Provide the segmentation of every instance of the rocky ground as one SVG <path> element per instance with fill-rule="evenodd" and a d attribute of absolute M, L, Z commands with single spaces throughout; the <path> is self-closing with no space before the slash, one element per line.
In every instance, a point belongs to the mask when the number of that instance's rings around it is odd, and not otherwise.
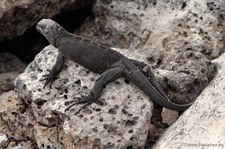
<path fill-rule="evenodd" d="M 16 148 L 20 149 L 39 148 L 64 148 L 68 149 L 79 148 L 128 148 L 132 147 L 147 148 L 174 148 L 209 147 L 224 148 L 225 144 L 224 136 L 225 128 L 223 122 L 225 117 L 224 100 L 224 62 L 225 58 L 223 53 L 225 49 L 225 2 L 221 0 L 188 0 L 166 1 L 162 0 L 144 1 L 95 0 L 37 1 L 31 0 L 15 1 L 1 0 L 0 5 L 0 87 L 0 148 Z M 58 50 L 51 46 L 45 47 L 47 43 L 41 36 L 36 36 L 35 25 L 39 19 L 53 17 L 61 24 L 70 31 L 107 45 L 129 57 L 144 61 L 150 64 L 159 82 L 172 101 L 178 103 L 184 103 L 195 100 L 197 101 L 187 110 L 183 114 L 166 109 L 161 112 L 156 110 L 145 94 L 124 79 L 120 79 L 108 85 L 103 92 L 102 99 L 106 103 L 102 106 L 94 104 L 74 115 L 81 106 L 75 106 L 69 111 L 65 111 L 66 103 L 88 93 L 98 76 L 73 62 L 67 61 L 62 72 L 54 83 L 53 88 L 42 89 L 44 83 L 39 81 L 54 64 Z M 73 24 L 71 20 L 78 21 L 69 14 L 69 22 L 65 23 L 66 17 L 58 17 L 54 15 L 75 11 L 79 14 L 79 10 L 87 10 L 89 15 L 85 20 L 81 20 L 77 22 L 83 22 L 81 26 L 75 29 L 67 24 Z M 30 58 L 18 60 L 25 55 Z M 15 50 L 16 58 L 11 52 Z M 36 54 L 35 60 L 29 62 Z"/>

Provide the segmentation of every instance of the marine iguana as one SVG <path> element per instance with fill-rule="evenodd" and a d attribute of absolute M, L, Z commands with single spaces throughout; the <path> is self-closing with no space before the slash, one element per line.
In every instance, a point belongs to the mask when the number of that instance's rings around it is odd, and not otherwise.
<path fill-rule="evenodd" d="M 76 104 L 99 102 L 98 98 L 99 98 L 104 87 L 104 86 L 120 77 L 123 77 L 133 83 L 139 88 L 147 95 L 148 95 L 153 102 L 154 103 L 167 108 L 178 111 L 182 111 L 186 109 L 194 103 L 192 102 L 185 104 L 178 104 L 171 102 L 169 98 L 163 90 L 159 85 L 150 67 L 146 64 L 142 62 L 136 60 L 130 59 L 108 47 L 102 45 L 92 41 L 86 38 L 75 35 L 70 33 L 57 23 L 50 19 L 42 19 L 36 26 L 37 30 L 48 40 L 50 44 L 57 48 L 58 48 L 59 52 L 56 63 L 48 75 L 44 75 L 44 79 L 45 83 L 43 89 L 48 84 L 50 84 L 50 88 L 56 77 L 61 71 L 63 67 L 64 63 L 64 59 L 68 59 L 73 61 L 81 65 L 91 71 L 95 73 L 102 74 L 96 81 L 88 96 L 82 97 Z"/>

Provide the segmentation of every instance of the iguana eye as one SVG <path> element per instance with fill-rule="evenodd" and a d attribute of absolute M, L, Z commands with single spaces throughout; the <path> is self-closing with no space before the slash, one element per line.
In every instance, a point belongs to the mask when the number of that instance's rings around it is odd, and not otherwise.
<path fill-rule="evenodd" d="M 56 28 L 58 32 L 60 32 L 64 30 L 62 27 L 57 24 L 56 23 L 55 28 Z"/>

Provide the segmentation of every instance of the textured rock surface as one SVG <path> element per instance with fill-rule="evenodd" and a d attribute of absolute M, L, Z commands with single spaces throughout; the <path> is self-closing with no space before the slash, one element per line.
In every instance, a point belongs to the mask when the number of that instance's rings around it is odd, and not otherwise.
<path fill-rule="evenodd" d="M 36 138 L 39 142 L 36 143 L 40 146 L 49 146 L 54 148 L 57 143 L 60 135 L 65 137 L 60 137 L 60 142 L 65 142 L 67 138 L 71 138 L 73 143 L 77 146 L 90 147 L 99 146 L 119 148 L 132 145 L 137 146 L 144 146 L 145 141 L 148 133 L 150 119 L 151 117 L 152 105 L 149 101 L 148 97 L 133 85 L 125 83 L 124 79 L 119 79 L 113 83 L 107 85 L 101 97 L 105 104 L 102 106 L 95 104 L 93 104 L 82 110 L 75 116 L 75 112 L 79 110 L 82 105 L 75 105 L 70 111 L 64 112 L 67 106 L 65 102 L 67 101 L 76 100 L 83 95 L 88 94 L 95 81 L 99 75 L 90 72 L 82 67 L 71 61 L 66 61 L 64 69 L 60 74 L 58 79 L 54 83 L 52 89 L 47 88 L 43 90 L 43 82 L 39 82 L 43 75 L 47 73 L 46 69 L 51 69 L 55 62 L 57 53 L 57 49 L 51 46 L 47 46 L 41 53 L 37 55 L 34 61 L 26 68 L 25 72 L 18 77 L 15 82 L 16 88 L 21 97 L 25 98 L 25 102 L 31 104 L 31 107 L 34 113 L 35 118 L 41 126 L 52 128 L 52 133 L 46 133 L 48 130 L 44 128 L 42 132 L 37 133 Z M 63 132 L 57 130 L 54 126 L 63 126 Z M 50 139 L 41 139 L 46 136 Z M 56 141 L 47 141 L 51 139 Z M 41 129 L 37 129 L 36 130 L 41 131 Z"/>
<path fill-rule="evenodd" d="M 22 141 L 18 143 L 16 142 L 10 142 L 10 143 L 7 147 L 6 149 L 35 149 L 36 147 L 33 142 L 29 141 Z"/>
<path fill-rule="evenodd" d="M 151 50 L 155 50 L 159 53 L 164 51 L 169 52 L 173 50 L 174 52 L 189 49 L 202 52 L 212 58 L 217 56 L 223 51 L 224 43 L 224 26 L 225 4 L 223 0 L 188 0 L 166 1 L 162 0 L 144 1 L 127 1 L 111 0 L 109 1 L 97 0 L 93 10 L 97 19 L 88 22 L 82 27 L 85 31 L 81 33 L 86 36 L 91 36 L 97 40 L 102 41 L 106 41 L 113 46 L 117 45 L 121 47 L 131 48 L 141 47 L 151 53 Z"/>
<path fill-rule="evenodd" d="M 9 53 L 0 53 L 0 95 L 4 92 L 6 92 L 14 89 L 14 79 L 25 69 L 26 65 L 20 60 L 15 56 Z"/>
<path fill-rule="evenodd" d="M 142 95 L 139 90 L 131 85 L 124 84 L 124 80 L 120 79 L 106 87 L 101 99 L 107 103 L 103 106 L 94 104 L 83 110 L 76 116 L 73 115 L 81 106 L 75 106 L 69 112 L 64 112 L 65 106 L 65 101 L 75 100 L 79 97 L 88 93 L 98 75 L 92 73 L 69 61 L 67 63 L 59 77 L 54 83 L 53 89 L 42 89 L 43 83 L 39 82 L 43 74 L 47 73 L 46 68 L 51 69 L 55 60 L 56 54 L 50 46 L 49 52 L 46 48 L 44 52 L 48 56 L 38 55 L 36 59 L 16 81 L 17 91 L 23 99 L 22 101 L 14 91 L 3 94 L 0 98 L 0 133 L 7 136 L 8 148 L 35 148 L 36 144 L 40 148 L 57 148 L 96 147 L 104 145 L 111 148 L 115 143 L 112 141 L 117 141 L 118 148 L 123 145 L 128 146 L 134 144 L 142 145 L 145 140 L 152 108 L 146 96 Z M 136 52 L 144 55 L 152 65 L 160 82 L 167 93 L 173 101 L 184 102 L 195 99 L 214 75 L 216 71 L 214 65 L 209 62 L 224 51 L 224 25 L 224 0 L 189 0 L 167 1 L 160 0 L 146 1 L 138 1 L 98 0 L 93 10 L 95 14 L 96 18 L 87 22 L 80 31 L 80 35 L 89 36 L 98 41 L 106 43 L 112 46 L 126 47 L 133 52 L 121 51 L 131 56 Z M 10 1 L 3 0 L 0 3 L 0 40 L 21 34 L 31 25 L 38 20 L 40 14 L 46 13 L 52 16 L 55 10 L 61 9 L 61 4 L 58 0 L 44 1 Z M 195 123 L 193 126 L 194 135 L 191 133 L 183 133 L 184 118 L 175 125 L 181 134 L 174 134 L 174 139 L 181 137 L 193 136 L 196 134 L 200 136 L 196 140 L 205 136 L 206 140 L 211 140 L 210 136 L 204 132 L 204 125 L 209 122 L 214 126 L 214 122 L 218 121 L 220 127 L 220 120 L 224 120 L 224 115 L 220 113 L 221 109 L 201 111 L 199 106 L 194 111 L 188 112 L 183 117 L 189 117 L 193 112 L 194 119 L 189 119 L 186 124 Z M 148 141 L 147 143 L 152 144 L 159 137 L 162 130 L 151 125 Z M 6 59 L 0 67 L 1 69 L 5 69 Z M 218 103 L 213 103 L 209 106 L 203 101 L 205 107 L 213 106 Z M 209 127 L 209 134 L 214 134 L 214 130 Z M 41 3 L 40 9 L 36 9 L 36 3 Z M 197 117 L 197 112 L 202 115 L 202 117 Z M 207 115 L 207 111 L 212 113 L 212 115 Z M 219 118 L 213 116 L 221 114 Z M 69 3 L 69 1 L 64 1 L 61 3 Z M 167 141 L 170 136 L 166 139 L 161 139 Z M 221 133 L 225 132 L 221 128 Z M 169 130 L 169 134 L 174 133 Z M 1 6 L 7 6 L 5 9 Z M 173 123 L 168 120 L 167 123 Z M 172 145 L 173 141 L 169 140 Z M 184 144 L 188 145 L 189 141 Z M 27 102 L 27 106 L 23 101 Z M 200 105 L 199 101 L 196 105 Z M 86 131 L 82 131 L 84 127 Z M 52 6 L 57 8 L 52 9 Z M 20 3 L 25 5 L 18 5 Z"/>
<path fill-rule="evenodd" d="M 8 142 L 8 138 L 7 138 L 6 134 L 0 133 L 0 147 L 2 147 L 2 148 L 7 146 Z"/>
<path fill-rule="evenodd" d="M 225 13 L 225 5 L 224 0 L 189 0 L 167 1 L 162 0 L 146 1 L 125 1 L 113 0 L 107 1 L 97 0 L 93 10 L 95 14 L 96 18 L 88 21 L 82 27 L 79 33 L 84 36 L 88 36 L 100 42 L 106 43 L 112 46 L 125 47 L 131 50 L 139 50 L 146 55 L 153 68 L 160 68 L 165 70 L 158 72 L 158 78 L 172 100 L 179 103 L 189 101 L 195 99 L 206 86 L 215 74 L 215 68 L 210 64 L 209 60 L 219 56 L 224 50 L 225 36 L 225 23 L 224 19 Z"/>
<path fill-rule="evenodd" d="M 225 91 L 224 93 L 225 87 L 225 53 L 217 59 L 213 61 L 218 64 L 219 68 L 218 73 L 211 83 L 207 87 L 200 95 L 197 99 L 195 103 L 172 125 L 160 139 L 156 145 L 155 145 L 154 149 L 162 149 L 169 148 L 173 149 L 180 148 L 221 148 L 221 149 L 225 147 L 225 137 L 224 139 L 225 127 L 224 123 L 225 121 L 225 107 L 224 109 L 225 101 Z"/>
<path fill-rule="evenodd" d="M 4 73 L 14 71 L 20 70 L 26 67 L 25 63 L 24 63 L 15 56 L 10 53 L 0 53 L 0 73 Z"/>
<path fill-rule="evenodd" d="M 178 111 L 174 111 L 169 109 L 163 109 L 162 114 L 161 112 L 162 119 L 162 123 L 166 123 L 166 124 L 170 125 L 176 121 L 179 117 L 179 115 Z"/>
<path fill-rule="evenodd" d="M 22 72 L 18 71 L 13 71 L 15 72 L 4 73 L 0 73 L 0 95 L 4 92 L 6 92 L 14 89 L 14 81 L 17 76 Z"/>
<path fill-rule="evenodd" d="M 16 36 L 21 35 L 26 31 L 26 29 L 30 27 L 40 19 L 43 18 L 51 17 L 58 13 L 63 8 L 65 8 L 72 4 L 72 3 L 76 1 L 77 0 L 66 0 L 62 1 L 58 0 L 46 0 L 19 0 L 21 1 L 13 0 L 1 0 L 0 3 L 0 40 L 11 38 Z"/>
<path fill-rule="evenodd" d="M 36 119 L 33 112 L 32 108 L 24 103 L 22 99 L 18 97 L 17 92 L 13 91 L 4 93 L 0 97 L 0 148 L 15 149 L 20 149 L 43 148 L 57 148 L 55 149 L 64 148 L 69 149 L 75 147 L 71 145 L 73 140 L 66 136 L 62 128 L 63 127 L 58 126 L 48 127 L 40 124 Z"/>
<path fill-rule="evenodd" d="M 23 101 L 19 98 L 15 91 L 12 91 L 4 93 L 0 96 L 0 133 L 4 134 L 6 135 L 8 140 L 6 143 L 9 143 L 9 148 L 11 145 L 11 147 L 15 146 L 16 142 L 19 141 L 23 141 L 28 139 L 33 140 L 33 132 L 32 128 L 34 123 L 34 117 L 31 108 L 26 107 L 26 106 Z M 8 145 L 8 144 L 0 144 L 3 146 L 0 147 L 6 147 L 3 145 Z"/>

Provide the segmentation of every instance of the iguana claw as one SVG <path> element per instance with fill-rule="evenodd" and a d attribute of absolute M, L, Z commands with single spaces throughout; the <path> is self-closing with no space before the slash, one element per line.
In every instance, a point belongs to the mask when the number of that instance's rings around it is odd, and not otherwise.
<path fill-rule="evenodd" d="M 43 75 L 43 79 L 39 80 L 41 81 L 45 81 L 45 83 L 43 87 L 43 90 L 49 83 L 49 87 L 52 88 L 53 81 L 57 78 L 53 77 L 54 76 L 50 73 L 46 75 Z"/>
<path fill-rule="evenodd" d="M 83 109 L 89 105 L 92 105 L 90 104 L 95 103 L 99 105 L 104 105 L 104 103 L 98 99 L 89 98 L 91 97 L 89 96 L 86 96 L 79 98 L 78 101 L 69 101 L 65 103 L 66 105 L 70 104 L 72 104 L 68 106 L 65 110 L 65 112 L 69 110 L 69 109 L 75 105 L 81 104 L 85 104 L 82 106 L 81 107 L 75 114 L 75 115 L 81 111 Z"/>

